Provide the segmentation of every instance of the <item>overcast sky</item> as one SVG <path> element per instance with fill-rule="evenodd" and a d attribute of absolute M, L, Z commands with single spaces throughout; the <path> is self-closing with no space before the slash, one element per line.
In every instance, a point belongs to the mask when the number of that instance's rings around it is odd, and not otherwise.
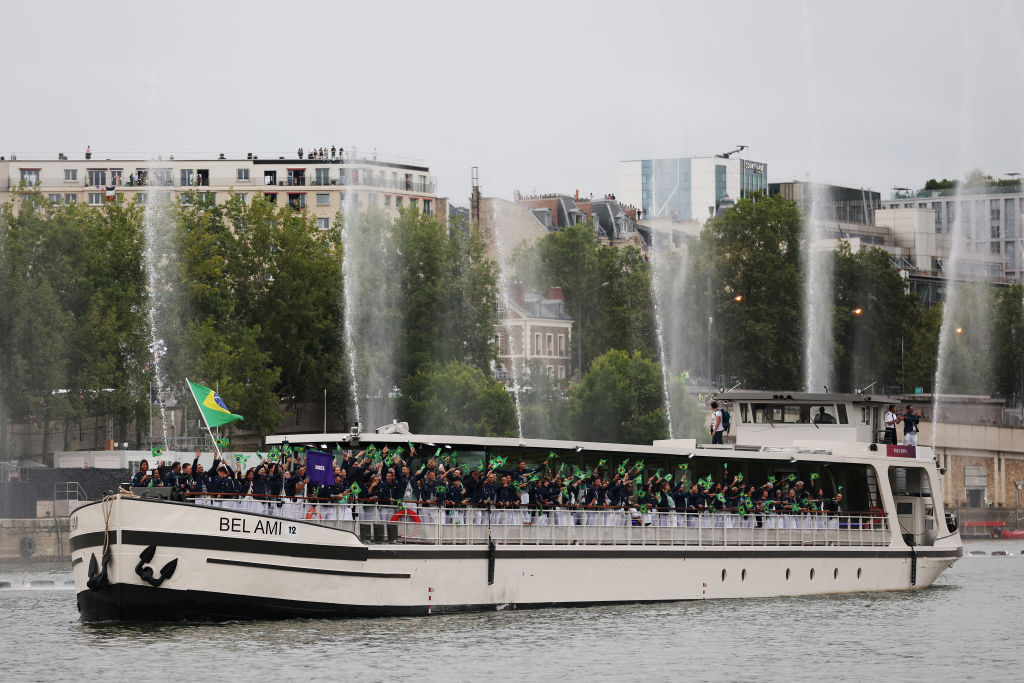
<path fill-rule="evenodd" d="M 296 147 L 339 145 L 425 161 L 439 180 L 438 193 L 465 205 L 472 166 L 479 166 L 484 195 L 510 197 L 513 192 L 615 192 L 618 161 L 639 158 L 712 155 L 745 143 L 745 157 L 767 163 L 770 182 L 804 178 L 886 192 L 977 167 L 991 173 L 1024 172 L 1024 6 L 1014 2 L 685 2 L 604 1 L 330 2 L 188 2 L 34 2 L 4 3 L 6 67 L 0 70 L 0 153 L 54 158 L 59 151 L 79 156 L 89 144 L 97 155 L 294 154 Z"/>

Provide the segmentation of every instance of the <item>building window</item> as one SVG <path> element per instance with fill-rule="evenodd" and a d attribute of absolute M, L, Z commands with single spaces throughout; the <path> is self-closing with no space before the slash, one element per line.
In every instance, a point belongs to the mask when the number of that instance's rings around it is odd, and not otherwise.
<path fill-rule="evenodd" d="M 534 333 L 534 355 L 541 355 L 542 351 L 542 335 L 539 333 Z"/>
<path fill-rule="evenodd" d="M 289 193 L 288 198 L 288 205 L 292 208 L 297 210 L 306 208 L 306 197 L 304 193 Z"/>
<path fill-rule="evenodd" d="M 264 193 L 264 197 L 269 203 L 273 204 L 277 204 L 277 193 Z"/>
<path fill-rule="evenodd" d="M 277 175 L 276 171 L 266 170 L 264 173 L 264 185 L 272 186 L 277 184 Z"/>
<path fill-rule="evenodd" d="M 410 208 L 414 208 L 414 209 L 418 207 L 418 199 L 413 197 L 409 199 Z"/>
<path fill-rule="evenodd" d="M 88 193 L 88 206 L 98 206 L 102 205 L 103 201 L 103 193 L 96 192 Z"/>
<path fill-rule="evenodd" d="M 327 193 L 316 193 L 316 206 L 330 206 L 330 195 Z"/>
<path fill-rule="evenodd" d="M 398 208 L 402 208 L 403 206 L 403 199 L 400 195 L 395 198 L 395 207 Z"/>
<path fill-rule="evenodd" d="M 118 185 L 122 184 L 123 169 L 117 168 L 115 169 L 110 169 L 110 179 L 112 185 Z"/>
<path fill-rule="evenodd" d="M 964 466 L 964 485 L 966 492 L 966 499 L 965 503 L 967 507 L 981 507 L 986 503 L 987 479 L 987 469 L 983 466 Z"/>
<path fill-rule="evenodd" d="M 412 174 L 404 174 L 404 189 L 408 191 L 413 191 L 413 183 Z"/>
<path fill-rule="evenodd" d="M 554 375 L 554 367 L 551 365 L 547 365 L 546 368 L 546 372 L 549 377 L 553 377 Z"/>
<path fill-rule="evenodd" d="M 990 245 L 990 252 L 993 254 L 999 254 L 1001 251 L 1001 246 L 999 242 L 992 242 Z"/>
<path fill-rule="evenodd" d="M 248 200 L 248 194 L 246 193 L 235 193 L 234 196 L 238 198 L 241 202 L 241 203 L 246 204 Z"/>
<path fill-rule="evenodd" d="M 559 365 L 558 370 L 558 378 L 561 379 L 565 379 L 566 374 L 566 369 L 564 365 Z"/>
<path fill-rule="evenodd" d="M 370 206 L 375 207 L 377 204 L 377 193 L 368 193 L 368 202 Z"/>
<path fill-rule="evenodd" d="M 550 356 L 554 355 L 554 348 L 553 341 L 554 337 L 553 334 L 546 334 L 546 355 Z"/>
<path fill-rule="evenodd" d="M 56 204 L 62 204 L 62 195 L 58 193 L 56 194 L 48 194 L 47 197 L 49 202 Z"/>
<path fill-rule="evenodd" d="M 250 181 L 250 168 L 238 168 L 236 173 L 236 177 L 237 181 L 248 182 Z"/>
<path fill-rule="evenodd" d="M 323 230 L 330 230 L 330 218 L 326 217 L 321 218 L 317 218 L 317 225 L 318 229 Z"/>
<path fill-rule="evenodd" d="M 423 199 L 423 213 L 428 216 L 432 215 L 432 200 Z"/>
<path fill-rule="evenodd" d="M 77 181 L 77 169 L 64 169 L 64 181 L 69 182 Z"/>
<path fill-rule="evenodd" d="M 145 205 L 147 202 L 147 194 L 143 192 L 140 192 L 135 194 L 135 199 L 138 204 Z"/>
<path fill-rule="evenodd" d="M 1005 217 L 1005 237 L 1010 238 L 1015 237 L 1016 228 L 1015 223 L 1015 217 L 1016 213 L 1014 209 L 1014 199 L 1005 199 L 1005 209 L 1004 213 Z"/>
<path fill-rule="evenodd" d="M 560 334 L 558 337 L 558 355 L 561 357 L 565 357 L 566 353 L 566 349 L 565 340 L 566 338 L 564 334 Z"/>
<path fill-rule="evenodd" d="M 391 196 L 386 194 L 384 196 L 383 203 L 384 207 L 390 207 L 391 205 Z"/>
<path fill-rule="evenodd" d="M 315 168 L 315 175 L 316 179 L 315 181 L 317 185 L 330 185 L 330 180 L 329 176 L 330 170 L 329 168 Z"/>
<path fill-rule="evenodd" d="M 34 185 L 39 183 L 40 169 L 20 169 L 20 175 L 21 181 L 29 185 Z"/>
<path fill-rule="evenodd" d="M 195 175 L 193 169 L 180 169 L 180 186 L 192 186 L 194 183 Z"/>
<path fill-rule="evenodd" d="M 990 237 L 994 239 L 1000 238 L 1000 225 L 997 223 L 993 223 L 990 227 Z"/>
<path fill-rule="evenodd" d="M 87 171 L 88 177 L 88 185 L 93 186 L 106 186 L 106 171 L 98 169 L 91 169 Z"/>
<path fill-rule="evenodd" d="M 77 203 L 77 195 L 73 193 L 65 193 L 64 198 L 64 204 L 73 204 Z"/>

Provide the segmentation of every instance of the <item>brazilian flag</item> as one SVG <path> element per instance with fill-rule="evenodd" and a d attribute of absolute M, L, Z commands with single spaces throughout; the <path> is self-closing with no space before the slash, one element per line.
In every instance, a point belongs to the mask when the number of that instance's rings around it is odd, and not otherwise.
<path fill-rule="evenodd" d="M 226 424 L 236 420 L 244 420 L 242 416 L 230 412 L 217 392 L 200 384 L 188 381 L 197 404 L 208 427 L 212 428 Z"/>

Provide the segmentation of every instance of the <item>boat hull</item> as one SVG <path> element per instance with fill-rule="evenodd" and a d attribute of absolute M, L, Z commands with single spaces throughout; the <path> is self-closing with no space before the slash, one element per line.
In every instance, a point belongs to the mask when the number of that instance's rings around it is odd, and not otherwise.
<path fill-rule="evenodd" d="M 121 498 L 84 507 L 75 512 L 71 537 L 73 566 L 81 616 L 86 621 L 122 620 L 269 619 L 300 617 L 349 617 L 419 615 L 504 609 L 920 589 L 929 585 L 963 553 L 959 545 L 912 549 L 905 547 L 702 547 L 594 545 L 467 545 L 363 544 L 353 533 L 321 525 L 187 504 Z M 91 559 L 103 557 L 104 539 L 110 546 L 106 583 L 88 587 Z M 150 568 L 155 577 L 175 560 L 174 573 L 157 587 L 147 584 L 136 570 Z M 142 559 L 149 546 L 155 547 L 148 563 Z"/>

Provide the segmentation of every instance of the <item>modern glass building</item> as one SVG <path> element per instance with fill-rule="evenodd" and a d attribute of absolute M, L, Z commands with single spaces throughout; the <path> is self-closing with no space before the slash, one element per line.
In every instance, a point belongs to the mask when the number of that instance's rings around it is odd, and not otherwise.
<path fill-rule="evenodd" d="M 766 163 L 736 158 L 710 157 L 691 157 L 685 158 L 651 159 L 623 161 L 619 165 L 619 189 L 616 199 L 625 204 L 631 204 L 643 209 L 645 218 L 668 218 L 678 221 L 705 221 L 712 216 L 723 198 L 728 197 L 734 200 L 747 197 L 755 192 L 768 193 L 767 168 Z"/>

